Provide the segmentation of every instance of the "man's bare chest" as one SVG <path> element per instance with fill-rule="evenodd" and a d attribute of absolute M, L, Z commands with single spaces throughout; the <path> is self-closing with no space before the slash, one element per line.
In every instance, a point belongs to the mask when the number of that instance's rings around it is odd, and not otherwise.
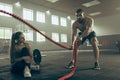
<path fill-rule="evenodd" d="M 86 28 L 85 24 L 80 24 L 78 21 L 76 24 L 76 28 L 80 30 L 80 31 L 84 31 Z"/>

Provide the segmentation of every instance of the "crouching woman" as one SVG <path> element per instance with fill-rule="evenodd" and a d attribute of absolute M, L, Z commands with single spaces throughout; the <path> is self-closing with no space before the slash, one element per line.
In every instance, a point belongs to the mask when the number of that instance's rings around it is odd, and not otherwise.
<path fill-rule="evenodd" d="M 11 72 L 17 74 L 23 75 L 25 77 L 31 77 L 30 69 L 30 65 L 32 61 L 32 53 L 30 44 L 25 41 L 25 38 L 23 33 L 21 32 L 15 32 L 17 33 L 13 33 L 12 36 L 11 41 L 10 52 L 10 56 L 11 62 L 10 60 L 11 64 Z"/>

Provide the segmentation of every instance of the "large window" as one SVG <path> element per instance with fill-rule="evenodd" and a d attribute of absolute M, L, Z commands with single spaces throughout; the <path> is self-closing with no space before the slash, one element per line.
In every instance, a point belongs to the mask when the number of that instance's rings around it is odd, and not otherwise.
<path fill-rule="evenodd" d="M 38 11 L 36 15 L 36 21 L 40 22 L 45 23 L 45 13 L 41 12 Z"/>
<path fill-rule="evenodd" d="M 12 33 L 12 28 L 8 28 L 0 27 L 0 39 L 11 39 Z"/>
<path fill-rule="evenodd" d="M 39 33 L 37 32 L 36 36 L 37 38 L 37 42 L 45 42 L 45 37 Z M 44 31 L 40 31 L 44 34 L 46 33 Z"/>
<path fill-rule="evenodd" d="M 67 34 L 61 34 L 61 42 L 67 42 Z"/>
<path fill-rule="evenodd" d="M 59 42 L 59 34 L 57 33 L 52 33 L 52 39 L 57 42 Z"/>
<path fill-rule="evenodd" d="M 33 30 L 29 30 L 25 32 L 23 32 L 25 36 L 25 39 L 28 41 L 33 41 Z"/>
<path fill-rule="evenodd" d="M 29 9 L 23 8 L 23 17 L 24 19 L 33 21 L 33 10 Z"/>
<path fill-rule="evenodd" d="M 57 25 L 59 25 L 59 20 L 58 16 L 54 15 L 52 15 L 52 24 Z"/>
<path fill-rule="evenodd" d="M 60 24 L 61 26 L 65 26 L 66 27 L 67 26 L 67 22 L 66 18 L 62 17 L 60 19 Z"/>
<path fill-rule="evenodd" d="M 14 13 L 12 11 L 12 5 L 1 3 L 0 4 L 0 10 L 2 10 L 6 11 L 10 13 Z M 9 15 L 2 13 L 0 13 L 1 16 L 8 16 L 11 17 Z"/>

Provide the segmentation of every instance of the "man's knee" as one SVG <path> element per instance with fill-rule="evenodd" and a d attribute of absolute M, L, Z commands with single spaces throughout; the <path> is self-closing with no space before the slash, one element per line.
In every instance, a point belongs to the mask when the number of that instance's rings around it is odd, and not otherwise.
<path fill-rule="evenodd" d="M 98 41 L 96 37 L 94 37 L 89 41 L 92 43 L 98 43 Z"/>
<path fill-rule="evenodd" d="M 78 41 L 77 46 L 79 46 L 83 44 L 82 41 Z"/>

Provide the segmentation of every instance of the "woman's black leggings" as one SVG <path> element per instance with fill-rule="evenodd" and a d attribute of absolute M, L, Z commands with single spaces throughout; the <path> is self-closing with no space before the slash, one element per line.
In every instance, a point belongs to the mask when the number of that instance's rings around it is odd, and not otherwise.
<path fill-rule="evenodd" d="M 20 74 L 23 75 L 23 73 L 26 65 L 27 66 L 30 68 L 30 63 L 27 63 L 23 60 L 21 61 L 16 62 L 11 65 L 11 72 L 16 74 Z M 28 48 L 24 47 L 21 51 L 21 57 L 25 56 L 29 56 L 29 52 Z"/>

